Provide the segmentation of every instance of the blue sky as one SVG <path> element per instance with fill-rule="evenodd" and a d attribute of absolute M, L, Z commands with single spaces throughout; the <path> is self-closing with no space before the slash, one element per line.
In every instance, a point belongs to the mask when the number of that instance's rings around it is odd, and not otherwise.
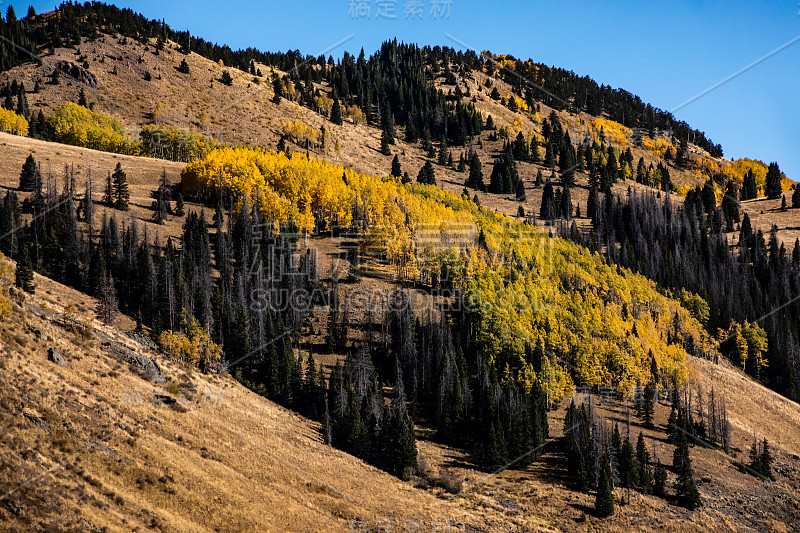
<path fill-rule="evenodd" d="M 252 46 L 264 50 L 294 49 L 317 55 L 350 36 L 346 43 L 326 53 L 338 57 L 343 51 L 372 53 L 385 39 L 396 38 L 403 41 L 506 53 L 587 74 L 600 83 L 623 88 L 658 107 L 670 110 L 800 35 L 800 0 L 738 1 L 573 1 L 481 2 L 473 0 L 339 0 L 293 2 L 184 0 L 121 0 L 115 3 L 139 11 L 149 18 L 165 19 L 175 29 L 189 29 L 193 34 L 235 48 Z M 694 102 L 674 113 L 722 145 L 728 158 L 748 157 L 778 162 L 788 176 L 800 180 L 800 40 Z M 24 15 L 30 2 L 40 12 L 54 8 L 54 1 L 12 2 L 19 16 Z"/>

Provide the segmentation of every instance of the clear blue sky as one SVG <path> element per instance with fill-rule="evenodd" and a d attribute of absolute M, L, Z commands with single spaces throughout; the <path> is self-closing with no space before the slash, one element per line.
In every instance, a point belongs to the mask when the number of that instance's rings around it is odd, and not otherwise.
<path fill-rule="evenodd" d="M 337 57 L 345 50 L 356 54 L 362 46 L 368 55 L 385 39 L 395 38 L 402 41 L 506 53 L 587 74 L 600 83 L 623 88 L 662 109 L 672 109 L 754 61 L 800 35 L 800 0 L 739 1 L 683 0 L 636 2 L 618 0 L 594 1 L 528 1 L 498 2 L 467 0 L 372 0 L 282 1 L 246 0 L 225 2 L 206 0 L 121 0 L 115 3 L 143 13 L 147 18 L 165 19 L 170 26 L 234 48 L 253 46 L 266 51 L 294 49 L 317 55 L 352 34 L 350 41 L 328 53 Z M 749 157 L 778 162 L 789 177 L 800 180 L 800 45 L 799 41 L 698 100 L 674 113 L 722 145 L 728 158 Z M 55 1 L 13 2 L 19 16 L 24 16 L 29 2 L 40 12 L 54 8 Z M 368 6 L 369 17 L 358 11 L 358 6 Z M 436 18 L 431 12 L 436 3 L 440 11 Z"/>

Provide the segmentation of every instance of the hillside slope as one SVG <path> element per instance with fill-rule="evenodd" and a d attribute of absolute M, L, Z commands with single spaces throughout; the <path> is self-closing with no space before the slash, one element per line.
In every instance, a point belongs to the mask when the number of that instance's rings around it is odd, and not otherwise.
<path fill-rule="evenodd" d="M 439 489 L 422 490 L 400 481 L 322 443 L 317 425 L 247 390 L 227 376 L 208 376 L 164 358 L 121 332 L 133 326 L 124 316 L 113 329 L 91 319 L 92 303 L 81 294 L 37 275 L 38 294 L 12 306 L 11 315 L 3 322 L 0 407 L 2 463 L 0 521 L 2 531 L 61 529 L 99 531 L 345 531 L 355 526 L 376 529 L 391 523 L 444 527 L 449 520 L 453 531 L 592 531 L 655 530 L 695 531 L 700 524 L 708 531 L 791 531 L 800 519 L 800 407 L 759 386 L 728 365 L 692 359 L 693 382 L 728 398 L 735 446 L 743 460 L 754 433 L 771 441 L 777 482 L 763 482 L 738 471 L 721 452 L 696 446 L 691 451 L 705 506 L 694 513 L 638 493 L 610 519 L 600 521 L 587 516 L 594 497 L 566 489 L 556 447 L 549 443 L 547 455 L 526 469 L 507 471 L 496 475 L 480 473 L 465 464 L 463 453 L 420 437 L 420 450 L 432 469 L 445 468 L 467 480 L 456 498 Z M 665 404 L 656 411 L 656 432 L 633 426 L 634 435 L 643 430 L 661 462 L 669 463 L 672 449 L 660 441 L 668 409 Z M 132 362 L 131 354 L 153 358 L 163 374 L 147 377 Z M 614 402 L 598 402 L 600 415 L 624 423 L 625 411 Z M 551 412 L 550 423 L 557 437 L 564 409 Z M 65 367 L 47 359 L 50 347 L 60 351 Z"/>

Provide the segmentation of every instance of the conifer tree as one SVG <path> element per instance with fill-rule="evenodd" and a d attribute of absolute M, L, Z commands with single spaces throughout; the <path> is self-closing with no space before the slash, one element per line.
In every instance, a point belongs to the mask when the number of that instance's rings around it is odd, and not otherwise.
<path fill-rule="evenodd" d="M 800 186 L 796 186 L 793 191 L 792 196 L 792 208 L 799 208 L 800 206 Z"/>
<path fill-rule="evenodd" d="M 483 191 L 485 188 L 481 167 L 481 163 L 478 154 L 474 152 L 470 161 L 469 176 L 466 182 L 465 186 L 477 190 Z"/>
<path fill-rule="evenodd" d="M 34 157 L 31 152 L 24 163 L 20 175 L 19 186 L 20 190 L 27 192 L 33 191 L 36 185 L 36 177 L 38 170 L 36 162 Z"/>
<path fill-rule="evenodd" d="M 602 460 L 602 464 L 598 481 L 595 504 L 595 510 L 599 517 L 610 517 L 614 512 L 614 501 L 613 488 L 611 476 L 610 461 L 606 455 Z"/>
<path fill-rule="evenodd" d="M 126 173 L 122 169 L 121 164 L 118 162 L 112 177 L 114 208 L 124 211 L 129 211 L 129 202 L 130 196 L 128 186 Z"/>
<path fill-rule="evenodd" d="M 643 418 L 645 427 L 649 428 L 653 428 L 654 406 L 655 387 L 650 383 L 645 386 L 642 410 L 642 418 Z"/>
<path fill-rule="evenodd" d="M 86 97 L 85 91 L 83 87 L 81 87 L 77 104 L 84 107 L 88 107 L 88 103 Z"/>
<path fill-rule="evenodd" d="M 654 474 L 653 489 L 653 494 L 657 496 L 662 498 L 666 496 L 666 490 L 667 472 L 665 467 L 659 460 L 656 465 Z"/>
<path fill-rule="evenodd" d="M 645 444 L 643 433 L 640 432 L 637 440 L 636 451 L 637 474 L 638 484 L 643 493 L 649 493 L 652 489 L 652 485 L 653 481 L 652 476 L 652 472 L 649 466 L 650 456 Z"/>
<path fill-rule="evenodd" d="M 402 172 L 400 162 L 397 154 L 395 154 L 392 160 L 391 167 L 391 176 L 402 177 Z"/>
<path fill-rule="evenodd" d="M 556 208 L 555 203 L 555 196 L 553 186 L 551 180 L 548 179 L 545 183 L 544 186 L 540 209 L 539 218 L 545 221 L 552 221 L 555 217 L 555 212 Z"/>
<path fill-rule="evenodd" d="M 184 200 L 181 193 L 178 193 L 176 200 L 175 215 L 181 217 L 185 215 L 185 209 Z"/>
<path fill-rule="evenodd" d="M 35 286 L 33 282 L 34 278 L 33 268 L 28 248 L 27 246 L 24 246 L 20 258 L 17 262 L 15 274 L 15 286 L 30 294 L 35 294 Z"/>
<path fill-rule="evenodd" d="M 765 180 L 765 192 L 768 198 L 773 199 L 777 199 L 782 194 L 781 179 L 781 173 L 778 164 L 775 162 L 771 162 L 768 167 L 767 174 Z"/>
<path fill-rule="evenodd" d="M 343 124 L 342 112 L 340 104 L 338 98 L 334 98 L 334 101 L 331 110 L 331 115 L 330 119 L 332 123 L 339 125 Z"/>
<path fill-rule="evenodd" d="M 678 478 L 676 484 L 676 496 L 680 504 L 688 509 L 693 510 L 700 506 L 701 502 L 700 495 L 695 485 L 694 478 L 689 451 L 689 446 L 687 438 L 684 431 L 679 430 L 677 433 L 677 442 L 676 449 L 673 455 L 673 467 L 675 468 Z"/>
<path fill-rule="evenodd" d="M 423 184 L 436 185 L 436 181 L 433 167 L 430 162 L 431 161 L 426 161 L 422 168 L 420 170 L 418 174 L 417 179 L 418 183 Z"/>

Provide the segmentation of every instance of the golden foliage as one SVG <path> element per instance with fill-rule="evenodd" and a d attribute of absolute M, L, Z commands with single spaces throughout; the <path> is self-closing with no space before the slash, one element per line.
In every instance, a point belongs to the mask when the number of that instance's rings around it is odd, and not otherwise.
<path fill-rule="evenodd" d="M 12 111 L 0 107 L 0 131 L 16 135 L 27 136 L 29 126 L 28 121 L 23 116 L 19 115 Z"/>
<path fill-rule="evenodd" d="M 646 148 L 657 156 L 663 158 L 667 152 L 667 151 L 672 150 L 674 154 L 674 146 L 668 141 L 662 138 L 655 139 L 655 140 L 648 137 L 643 137 L 642 142 L 645 148 Z"/>
<path fill-rule="evenodd" d="M 66 102 L 57 108 L 49 120 L 56 141 L 67 144 L 104 151 L 132 155 L 139 155 L 141 151 L 140 143 L 131 139 L 126 133 L 118 121 L 114 118 L 88 109 L 71 102 Z"/>
<path fill-rule="evenodd" d="M 446 271 L 448 283 L 462 291 L 477 337 L 478 347 L 498 369 L 508 368 L 508 373 L 528 388 L 538 381 L 551 402 L 556 402 L 573 389 L 573 380 L 579 384 L 615 386 L 621 394 L 631 394 L 636 382 L 651 382 L 649 351 L 654 352 L 664 382 L 687 379 L 687 345 L 707 352 L 715 349 L 700 323 L 706 314 L 702 301 L 687 293 L 683 298 L 691 313 L 675 301 L 659 293 L 654 283 L 637 274 L 606 265 L 597 254 L 563 239 L 552 238 L 537 229 L 502 215 L 481 209 L 466 197 L 456 196 L 433 186 L 403 184 L 395 177 L 377 178 L 297 154 L 291 157 L 253 148 L 223 148 L 187 165 L 182 175 L 183 192 L 201 196 L 216 191 L 223 184 L 243 206 L 259 201 L 259 211 L 275 224 L 291 222 L 302 231 L 329 228 L 334 224 L 362 226 L 361 254 L 388 262 L 404 277 L 413 277 L 431 285 Z M 546 352 L 538 371 L 526 355 L 526 348 L 540 344 Z"/>
<path fill-rule="evenodd" d="M 195 318 L 191 318 L 187 335 L 170 331 L 163 331 L 159 337 L 158 342 L 166 354 L 175 359 L 197 365 L 205 369 L 212 363 L 220 360 L 222 353 L 221 347 L 212 341 L 203 327 Z"/>
<path fill-rule="evenodd" d="M 204 157 L 212 150 L 221 147 L 220 143 L 211 137 L 178 129 L 173 127 L 151 124 L 143 128 L 140 135 L 143 155 L 185 162 Z"/>
<path fill-rule="evenodd" d="M 604 139 L 607 144 L 613 144 L 617 146 L 627 146 L 629 137 L 632 133 L 631 129 L 617 122 L 607 119 L 600 118 L 591 123 L 591 133 L 593 140 L 599 140 Z"/>
<path fill-rule="evenodd" d="M 308 126 L 297 120 L 291 123 L 281 120 L 281 126 L 283 134 L 285 135 L 296 144 L 302 147 L 309 145 L 316 148 L 317 147 L 326 152 L 330 144 L 330 133 L 326 130 L 313 128 Z"/>

